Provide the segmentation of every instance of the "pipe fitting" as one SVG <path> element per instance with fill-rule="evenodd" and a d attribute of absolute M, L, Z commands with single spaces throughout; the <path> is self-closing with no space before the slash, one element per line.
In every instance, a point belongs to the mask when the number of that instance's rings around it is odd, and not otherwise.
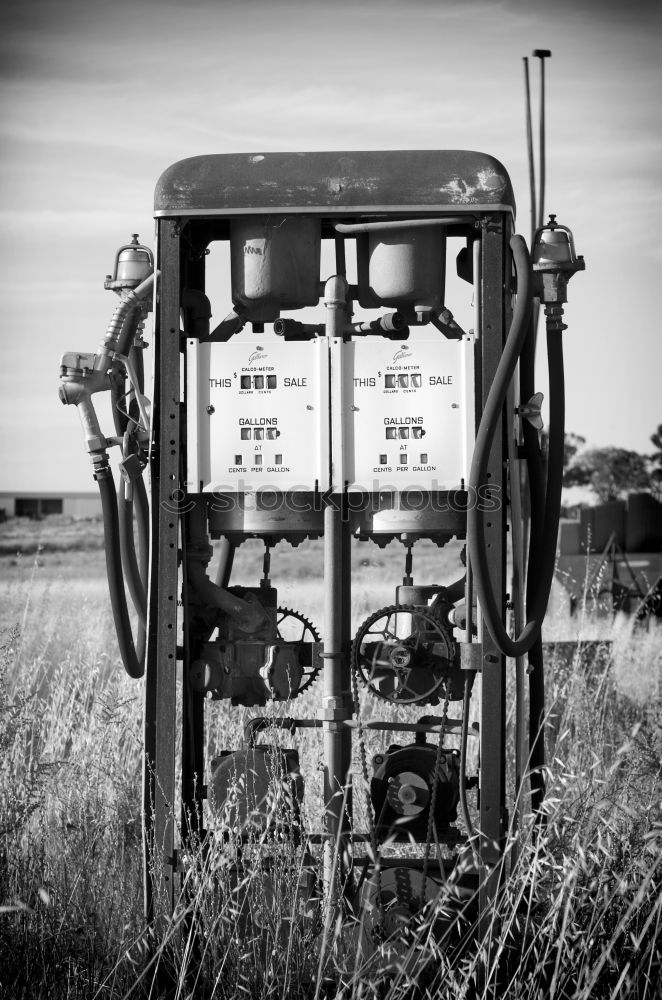
<path fill-rule="evenodd" d="M 465 216 L 443 217 L 428 219 L 405 219 L 377 221 L 370 221 L 359 223 L 336 223 L 334 227 L 335 231 L 342 234 L 350 235 L 384 231 L 386 232 L 402 229 L 440 227 L 463 224 L 474 220 L 474 216 Z"/>
<path fill-rule="evenodd" d="M 384 315 L 375 320 L 358 322 L 351 325 L 351 332 L 355 335 L 365 335 L 376 334 L 381 335 L 393 340 L 408 340 L 409 332 L 404 315 L 400 312 L 396 311 Z"/>
<path fill-rule="evenodd" d="M 96 357 L 95 368 L 101 371 L 116 354 L 125 355 L 134 335 L 134 324 L 128 322 L 134 312 L 138 311 L 138 323 L 140 320 L 142 311 L 149 311 L 151 304 L 151 298 L 156 280 L 159 276 L 159 272 L 154 272 L 134 289 L 127 289 L 122 294 L 122 299 L 116 309 L 107 328 L 106 333 Z"/>
<path fill-rule="evenodd" d="M 324 329 L 322 325 L 318 324 L 305 324 L 293 319 L 285 318 L 280 318 L 274 321 L 273 328 L 276 335 L 284 337 L 285 341 L 303 341 L 312 340 L 319 335 L 323 335 Z"/>
<path fill-rule="evenodd" d="M 430 315 L 430 321 L 434 327 L 444 334 L 448 339 L 460 340 L 466 335 L 464 330 L 456 322 L 450 309 L 445 307 L 436 315 L 433 311 Z"/>
<path fill-rule="evenodd" d="M 334 275 L 326 281 L 324 289 L 324 304 L 327 310 L 326 331 L 326 336 L 333 338 L 342 338 L 344 331 L 349 284 L 342 275 Z"/>
<path fill-rule="evenodd" d="M 345 307 L 349 286 L 347 280 L 341 275 L 336 274 L 330 277 L 326 282 L 324 288 L 324 303 L 327 308 L 340 307 Z"/>

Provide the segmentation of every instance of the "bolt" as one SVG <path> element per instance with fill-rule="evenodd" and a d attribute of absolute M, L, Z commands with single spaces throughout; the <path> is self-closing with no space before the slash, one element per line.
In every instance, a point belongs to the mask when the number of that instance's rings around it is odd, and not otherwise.
<path fill-rule="evenodd" d="M 210 415 L 212 415 L 215 411 L 215 407 L 211 404 L 206 407 L 206 412 Z"/>

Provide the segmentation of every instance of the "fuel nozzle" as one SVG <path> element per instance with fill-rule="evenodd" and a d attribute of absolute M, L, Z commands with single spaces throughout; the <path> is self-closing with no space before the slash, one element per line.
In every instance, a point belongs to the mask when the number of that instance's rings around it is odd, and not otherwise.
<path fill-rule="evenodd" d="M 576 255 L 572 233 L 568 228 L 557 223 L 555 214 L 550 214 L 549 222 L 537 230 L 534 237 L 532 255 L 532 268 L 534 275 L 534 293 L 545 306 L 559 305 L 567 301 L 567 283 L 575 272 L 585 269 L 584 257 Z"/>
<path fill-rule="evenodd" d="M 140 244 L 138 234 L 132 234 L 131 243 L 121 246 L 116 253 L 113 273 L 107 276 L 104 282 L 104 288 L 112 290 L 121 295 L 125 289 L 133 289 L 140 285 L 154 270 L 154 261 L 152 252 L 147 246 Z"/>

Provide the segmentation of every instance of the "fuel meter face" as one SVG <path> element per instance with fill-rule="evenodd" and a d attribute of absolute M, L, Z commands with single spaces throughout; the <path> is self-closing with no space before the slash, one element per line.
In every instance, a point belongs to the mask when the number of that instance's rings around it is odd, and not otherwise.
<path fill-rule="evenodd" d="M 243 340 L 228 344 L 211 344 L 207 352 L 208 361 L 198 362 L 196 376 L 200 392 L 197 401 L 199 438 L 199 477 L 204 492 L 251 492 L 274 489 L 283 491 L 325 489 L 328 481 L 328 352 L 324 342 L 290 344 L 265 340 L 264 346 Z M 192 481 L 196 478 L 192 468 L 188 477 Z"/>
<path fill-rule="evenodd" d="M 421 340 L 399 344 L 375 339 L 342 345 L 342 418 L 341 425 L 342 456 L 338 456 L 334 446 L 334 470 L 340 470 L 350 489 L 369 492 L 418 488 L 440 491 L 458 489 L 467 478 L 466 459 L 469 420 L 473 415 L 473 390 L 471 374 L 473 341 Z"/>

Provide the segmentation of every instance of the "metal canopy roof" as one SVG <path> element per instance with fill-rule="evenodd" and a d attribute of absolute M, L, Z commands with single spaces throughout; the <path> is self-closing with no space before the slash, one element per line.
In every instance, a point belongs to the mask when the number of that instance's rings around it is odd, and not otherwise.
<path fill-rule="evenodd" d="M 503 165 L 496 159 L 480 152 L 456 150 L 430 151 L 399 151 L 250 153 L 200 155 L 176 162 L 162 174 L 155 189 L 155 217 L 230 215 L 279 212 L 312 212 L 354 214 L 365 212 L 500 211 L 514 212 L 515 205 L 511 182 Z"/>

